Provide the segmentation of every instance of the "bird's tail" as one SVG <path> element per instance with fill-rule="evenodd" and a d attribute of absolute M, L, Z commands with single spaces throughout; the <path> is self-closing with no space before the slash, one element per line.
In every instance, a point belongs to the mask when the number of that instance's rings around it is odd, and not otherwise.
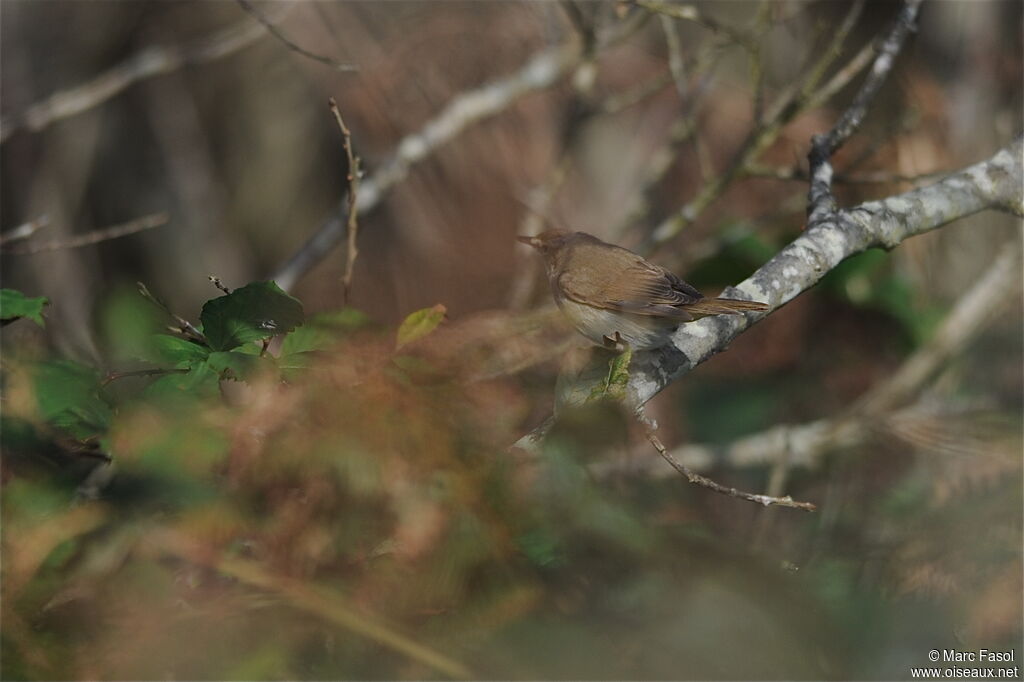
<path fill-rule="evenodd" d="M 706 298 L 683 306 L 687 313 L 700 316 L 723 314 L 740 314 L 744 312 L 765 311 L 770 307 L 765 303 L 733 299 L 717 298 Z"/>

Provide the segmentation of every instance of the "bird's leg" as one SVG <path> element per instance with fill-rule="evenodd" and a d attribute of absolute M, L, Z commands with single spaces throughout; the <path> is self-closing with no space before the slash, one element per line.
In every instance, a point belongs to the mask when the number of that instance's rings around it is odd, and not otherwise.
<path fill-rule="evenodd" d="M 626 345 L 622 340 L 620 332 L 616 331 L 613 338 L 606 335 L 602 336 L 603 343 L 605 348 L 611 350 L 622 353 L 625 349 Z"/>

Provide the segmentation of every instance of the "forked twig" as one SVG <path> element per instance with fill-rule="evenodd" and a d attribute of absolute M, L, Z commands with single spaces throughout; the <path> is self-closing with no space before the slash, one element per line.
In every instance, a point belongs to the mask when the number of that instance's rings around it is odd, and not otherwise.
<path fill-rule="evenodd" d="M 236 0 L 241 7 L 263 25 L 270 34 L 291 50 L 303 56 L 327 65 L 338 71 L 358 71 L 357 66 L 336 61 L 328 57 L 314 53 L 302 47 L 289 38 L 272 22 L 265 17 L 247 0 Z"/>
<path fill-rule="evenodd" d="M 793 500 L 790 496 L 779 497 L 742 491 L 732 487 L 725 486 L 695 472 L 678 461 L 667 450 L 655 433 L 653 423 L 644 416 L 642 410 L 637 410 L 637 416 L 645 430 L 648 439 L 662 458 L 691 483 L 731 497 L 742 499 L 760 504 L 764 506 L 780 506 L 799 509 L 809 512 L 817 511 L 817 507 L 812 503 Z"/>

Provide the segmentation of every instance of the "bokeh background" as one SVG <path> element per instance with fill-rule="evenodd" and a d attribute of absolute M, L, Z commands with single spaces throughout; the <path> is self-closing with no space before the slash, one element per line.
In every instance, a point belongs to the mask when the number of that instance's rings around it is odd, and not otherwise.
<path fill-rule="evenodd" d="M 740 489 L 784 492 L 820 505 L 818 514 L 763 508 L 686 485 L 661 463 L 629 419 L 605 405 L 564 416 L 536 461 L 506 449 L 550 413 L 560 358 L 573 337 L 537 311 L 551 308 L 538 263 L 513 238 L 546 222 L 633 246 L 726 170 L 762 112 L 833 48 L 835 31 L 854 6 L 844 2 L 697 3 L 712 20 L 756 34 L 756 58 L 721 31 L 614 3 L 418 2 L 85 2 L 6 0 L 0 5 L 0 90 L 5 137 L 0 152 L 2 230 L 46 217 L 47 225 L 27 242 L 65 239 L 152 213 L 168 213 L 167 225 L 89 247 L 2 256 L 2 285 L 49 299 L 45 329 L 23 320 L 4 328 L 4 411 L 32 423 L 32 384 L 18 381 L 19 363 L 62 357 L 108 372 L 138 368 L 133 343 L 163 324 L 135 289 L 141 280 L 179 315 L 196 320 L 203 302 L 218 295 L 209 274 L 233 288 L 271 276 L 325 221 L 344 212 L 347 162 L 327 98 L 336 98 L 368 177 L 459 94 L 515 72 L 540 50 L 636 26 L 551 87 L 527 94 L 434 150 L 361 218 L 350 300 L 342 300 L 343 244 L 291 288 L 308 314 L 348 309 L 341 346 L 283 394 L 276 384 L 253 382 L 250 396 L 212 395 L 161 406 L 135 400 L 145 381 L 131 379 L 110 388 L 113 423 L 100 440 L 113 466 L 56 455 L 4 422 L 4 678 L 205 679 L 496 677 L 508 678 L 901 679 L 933 649 L 1014 649 L 1021 657 L 1022 337 L 1019 274 L 1000 284 L 994 313 L 890 414 L 870 415 L 855 442 L 831 442 L 793 464 L 773 451 L 743 463 L 716 457 L 700 461 L 703 472 Z M 849 261 L 658 397 L 650 408 L 669 447 L 699 444 L 712 454 L 773 427 L 838 418 L 933 340 L 945 316 L 1005 252 L 1020 252 L 1020 221 L 991 211 Z M 1022 8 L 1018 2 L 925 2 L 918 24 L 860 131 L 836 158 L 838 198 L 845 206 L 906 191 L 928 177 L 985 159 L 1022 132 Z M 801 112 L 683 231 L 651 256 L 709 294 L 741 280 L 801 231 L 806 203 L 805 159 L 811 134 L 828 130 L 856 91 L 856 76 L 829 101 Z M 108 72 L 152 46 L 198 47 L 227 30 L 238 40 L 231 49 L 138 81 L 93 107 L 33 131 L 19 116 L 34 104 Z M 409 313 L 441 302 L 448 318 L 421 356 L 447 379 L 409 381 L 394 374 L 393 330 Z M 890 26 L 899 4 L 869 1 L 862 9 L 828 77 Z M 259 25 L 254 10 L 303 50 L 358 69 L 346 72 L 299 53 Z M 490 364 L 465 371 L 459 363 L 483 348 Z M 670 142 L 683 116 L 693 123 L 686 140 Z M 680 83 L 669 70 L 674 53 L 686 68 Z"/>

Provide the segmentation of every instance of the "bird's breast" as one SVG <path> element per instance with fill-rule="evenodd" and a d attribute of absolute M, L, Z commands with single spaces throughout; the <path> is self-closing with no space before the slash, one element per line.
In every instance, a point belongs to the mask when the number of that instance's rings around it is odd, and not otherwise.
<path fill-rule="evenodd" d="M 614 339 L 616 334 L 634 350 L 646 350 L 666 344 L 672 331 L 678 326 L 678 322 L 650 316 L 644 316 L 610 310 L 582 304 L 562 296 L 555 295 L 555 300 L 559 307 L 580 333 L 597 345 L 605 345 L 605 338 Z"/>

